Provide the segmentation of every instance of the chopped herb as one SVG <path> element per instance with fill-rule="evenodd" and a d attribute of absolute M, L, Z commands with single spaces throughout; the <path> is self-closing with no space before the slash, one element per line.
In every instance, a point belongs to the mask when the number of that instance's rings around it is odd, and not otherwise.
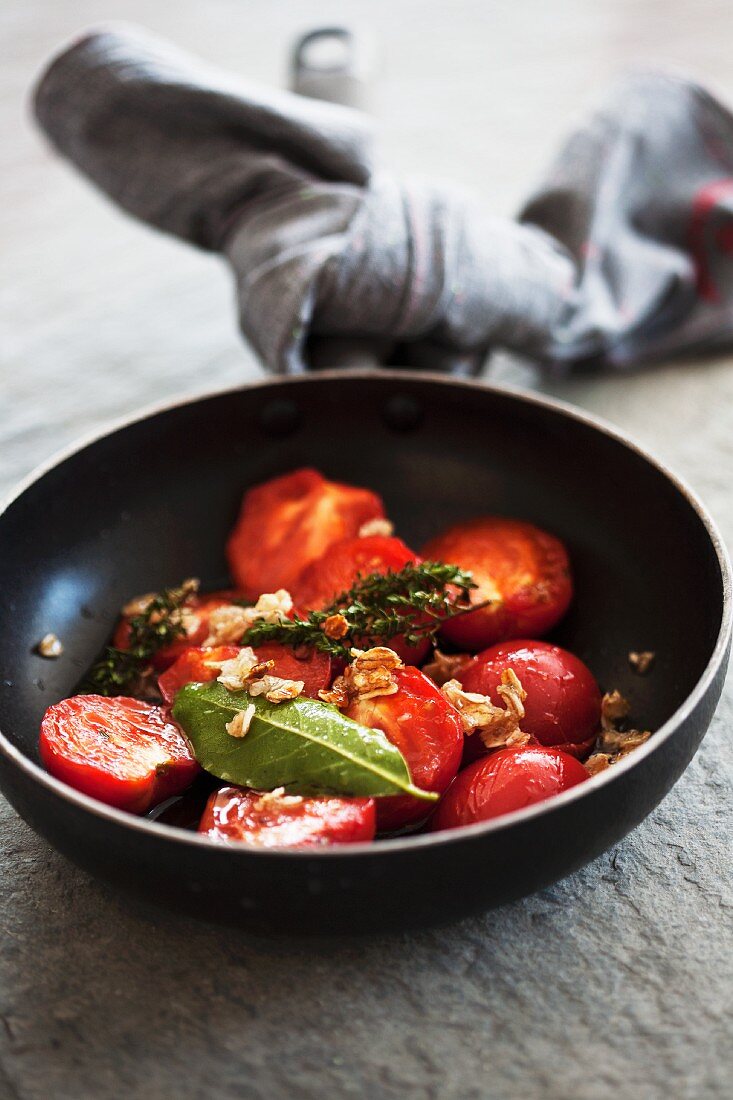
<path fill-rule="evenodd" d="M 354 586 L 338 596 L 328 608 L 277 623 L 256 622 L 243 634 L 243 643 L 252 646 L 278 642 L 294 649 L 313 648 L 335 657 L 349 658 L 351 647 L 367 639 L 376 645 L 403 634 L 408 645 L 416 645 L 424 638 L 433 638 L 443 623 L 479 606 L 470 604 L 470 590 L 476 587 L 471 574 L 455 566 L 439 562 L 423 562 L 418 564 L 409 564 L 397 572 L 375 573 L 358 578 Z M 338 630 L 334 629 L 334 616 L 338 616 Z"/>
<path fill-rule="evenodd" d="M 182 610 L 198 589 L 198 581 L 191 579 L 183 582 L 180 586 L 165 589 L 151 597 L 140 611 L 129 619 L 129 647 L 123 650 L 109 645 L 102 657 L 92 668 L 83 685 L 83 692 L 110 696 L 124 694 L 138 687 L 143 681 L 151 659 L 158 652 L 186 634 L 186 625 Z"/>

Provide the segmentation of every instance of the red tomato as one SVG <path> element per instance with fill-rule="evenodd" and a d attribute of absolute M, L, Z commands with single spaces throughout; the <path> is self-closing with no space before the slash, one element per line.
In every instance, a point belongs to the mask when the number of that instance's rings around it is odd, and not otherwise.
<path fill-rule="evenodd" d="M 475 651 L 501 640 L 517 637 L 542 635 L 551 629 L 565 613 L 572 597 L 572 583 L 566 550 L 558 539 L 526 522 L 496 517 L 483 517 L 453 526 L 429 542 L 421 551 L 423 558 L 454 564 L 471 571 L 478 588 L 471 591 L 472 604 L 492 599 L 492 605 L 447 622 L 443 630 L 444 636 L 459 647 Z"/>
<path fill-rule="evenodd" d="M 151 662 L 155 669 L 165 670 L 192 646 L 200 646 L 209 634 L 209 615 L 216 608 L 230 604 L 238 594 L 233 589 L 200 596 L 193 596 L 186 604 L 187 616 L 185 621 L 186 634 L 156 653 Z M 128 618 L 122 618 L 116 628 L 111 645 L 123 650 L 129 648 L 130 640 L 130 623 Z"/>
<path fill-rule="evenodd" d="M 344 539 L 330 546 L 322 556 L 307 567 L 295 583 L 292 595 L 299 608 L 321 610 L 332 604 L 337 597 L 355 584 L 359 576 L 363 577 L 375 573 L 383 574 L 400 571 L 407 564 L 419 563 L 421 559 L 410 550 L 402 540 L 394 537 L 371 536 Z M 408 646 L 401 635 L 383 642 L 396 651 L 406 664 L 420 664 L 430 649 L 430 642 L 427 638 L 414 647 Z M 370 639 L 363 639 L 359 644 L 368 645 Z M 382 644 L 379 639 L 374 639 L 371 644 Z"/>
<path fill-rule="evenodd" d="M 274 660 L 275 664 L 272 674 L 287 679 L 304 681 L 303 695 L 317 700 L 319 690 L 328 688 L 332 679 L 332 663 L 329 655 L 313 650 L 309 650 L 301 656 L 289 647 L 275 643 L 255 647 L 255 653 L 260 661 Z"/>
<path fill-rule="evenodd" d="M 296 582 L 294 599 L 300 608 L 321 610 L 333 603 L 337 597 L 357 583 L 359 576 L 367 576 L 371 573 L 397 573 L 407 565 L 419 562 L 417 555 L 400 539 L 375 535 L 367 538 L 344 539 L 333 544 L 322 557 L 308 565 Z M 402 634 L 384 641 L 384 645 L 397 652 L 406 664 L 421 664 L 430 650 L 430 641 L 426 638 L 415 646 L 408 646 Z M 381 645 L 381 638 L 362 638 L 358 645 Z"/>
<path fill-rule="evenodd" d="M 353 586 L 359 576 L 363 577 L 375 573 L 384 574 L 401 570 L 405 565 L 420 562 L 419 558 L 398 538 L 390 536 L 370 536 L 343 539 L 329 547 L 320 558 L 313 562 L 302 572 L 291 593 L 296 604 L 306 610 L 325 608 L 332 604 L 338 595 Z"/>
<path fill-rule="evenodd" d="M 50 773 L 80 791 L 110 805 L 135 813 L 141 813 L 188 787 L 199 771 L 185 738 L 164 709 L 130 698 L 87 695 L 67 699 L 49 708 L 42 719 L 39 749 L 42 762 Z"/>
<path fill-rule="evenodd" d="M 461 760 L 463 744 L 463 733 L 460 718 L 433 682 L 416 668 L 399 668 L 395 673 L 400 689 L 393 695 L 354 700 L 346 711 L 347 716 L 368 727 L 382 730 L 392 744 L 398 747 L 405 758 L 414 784 L 422 789 L 442 794 L 455 776 Z M 409 795 L 395 795 L 377 799 L 377 823 L 380 831 L 391 831 L 418 823 L 430 813 L 431 804 Z"/>
<path fill-rule="evenodd" d="M 187 683 L 204 683 L 216 679 L 220 670 L 216 663 L 232 659 L 238 654 L 240 647 L 235 645 L 224 645 L 213 647 L 191 647 L 185 650 L 172 665 L 158 677 L 158 687 L 163 698 L 168 705 L 172 704 L 177 692 Z"/>
<path fill-rule="evenodd" d="M 272 673 L 285 679 L 304 681 L 303 695 L 316 699 L 320 690 L 328 687 L 333 676 L 330 656 L 311 649 L 301 657 L 291 649 L 276 643 L 256 647 L 255 652 L 260 661 L 274 660 L 275 664 Z M 225 646 L 188 648 L 158 679 L 158 686 L 165 701 L 170 704 L 181 687 L 190 682 L 206 682 L 216 679 L 219 673 L 218 668 L 210 666 L 212 662 L 224 661 L 235 657 L 239 651 L 240 646 Z"/>
<path fill-rule="evenodd" d="M 520 727 L 543 745 L 556 746 L 581 758 L 590 751 L 600 722 L 601 694 L 594 676 L 583 662 L 571 653 L 557 646 L 539 641 L 523 640 L 497 644 L 474 657 L 460 675 L 464 690 L 488 695 L 495 705 L 504 705 L 497 691 L 502 672 L 509 668 L 513 669 L 527 694 L 524 704 L 525 716 Z M 487 752 L 477 735 L 466 739 L 464 759 L 470 762 Z"/>
<path fill-rule="evenodd" d="M 226 547 L 230 570 L 236 582 L 251 599 L 283 587 L 290 591 L 300 573 L 333 543 L 343 538 L 357 535 L 361 526 L 370 519 L 384 518 L 383 504 L 378 495 L 368 490 L 329 481 L 315 470 L 306 468 L 271 480 L 246 492 L 243 499 L 239 516 Z"/>
<path fill-rule="evenodd" d="M 375 834 L 375 799 L 351 799 L 332 797 L 304 797 L 270 794 L 234 787 L 224 787 L 211 795 L 199 825 L 199 832 L 218 842 L 241 842 L 253 847 L 284 847 L 309 848 L 337 844 L 371 841 Z"/>
<path fill-rule="evenodd" d="M 520 748 L 505 748 L 475 762 L 460 773 L 440 803 L 431 823 L 432 830 L 449 829 L 488 820 L 547 799 L 589 778 L 587 771 L 578 760 L 559 749 L 541 746 L 525 746 Z"/>

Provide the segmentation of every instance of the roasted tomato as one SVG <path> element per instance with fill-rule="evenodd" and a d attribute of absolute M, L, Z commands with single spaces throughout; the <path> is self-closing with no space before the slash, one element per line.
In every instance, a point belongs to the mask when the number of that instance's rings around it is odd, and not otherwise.
<path fill-rule="evenodd" d="M 193 597 L 186 603 L 184 623 L 186 634 L 156 653 L 152 659 L 153 666 L 158 670 L 166 669 L 192 646 L 200 646 L 206 639 L 209 633 L 208 621 L 210 613 L 217 608 L 231 603 L 238 594 L 231 589 Z M 130 638 L 130 617 L 123 617 L 117 625 L 112 641 L 112 645 L 123 650 L 129 648 Z"/>
<path fill-rule="evenodd" d="M 220 671 L 219 662 L 235 658 L 241 647 L 234 645 L 224 645 L 213 647 L 191 647 L 185 650 L 177 660 L 158 677 L 158 687 L 163 698 L 168 705 L 172 704 L 177 692 L 187 683 L 203 683 L 216 679 Z"/>
<path fill-rule="evenodd" d="M 472 604 L 492 600 L 489 606 L 448 621 L 443 629 L 444 636 L 458 647 L 475 651 L 501 640 L 517 637 L 542 635 L 551 629 L 565 613 L 572 597 L 572 585 L 568 557 L 564 546 L 557 538 L 525 522 L 497 517 L 484 517 L 453 526 L 429 542 L 421 551 L 423 558 L 454 564 L 471 571 L 478 588 L 471 591 Z"/>
<path fill-rule="evenodd" d="M 503 705 L 497 690 L 503 672 L 509 667 L 514 671 L 526 692 L 525 714 L 520 727 L 543 745 L 556 746 L 582 759 L 590 751 L 600 722 L 601 695 L 594 676 L 583 662 L 571 653 L 557 646 L 539 641 L 523 640 L 500 643 L 476 655 L 460 675 L 464 690 L 488 695 L 495 705 Z M 473 760 L 487 753 L 478 736 L 466 738 L 464 760 Z"/>
<path fill-rule="evenodd" d="M 407 564 L 419 563 L 421 559 L 410 550 L 402 540 L 394 537 L 370 536 L 344 539 L 334 544 L 319 558 L 306 568 L 295 584 L 292 595 L 299 608 L 321 610 L 331 605 L 339 595 L 352 587 L 360 576 L 400 571 Z M 430 643 L 427 639 L 412 647 L 408 646 L 401 635 L 384 642 L 397 652 L 406 664 L 416 665 L 422 662 L 430 649 Z M 365 646 L 370 643 L 370 639 L 363 639 L 358 643 Z M 373 639 L 371 644 L 381 644 L 379 639 Z"/>
<path fill-rule="evenodd" d="M 311 649 L 301 655 L 291 648 L 275 643 L 255 647 L 255 653 L 260 661 L 275 661 L 273 674 L 283 678 L 304 682 L 303 695 L 317 700 L 319 690 L 328 688 L 332 679 L 332 662 L 328 655 Z"/>
<path fill-rule="evenodd" d="M 442 800 L 432 820 L 432 830 L 449 829 L 485 821 L 547 799 L 589 778 L 587 771 L 576 758 L 556 748 L 540 746 L 527 746 L 520 748 L 505 748 L 475 762 L 460 773 Z"/>
<path fill-rule="evenodd" d="M 375 834 L 375 799 L 351 799 L 332 797 L 311 797 L 289 796 L 278 791 L 266 793 L 229 786 L 211 794 L 199 826 L 199 832 L 218 842 L 238 842 L 254 847 L 276 847 L 309 848 L 337 844 L 371 841 Z"/>
<path fill-rule="evenodd" d="M 135 813 L 141 813 L 186 788 L 200 771 L 185 738 L 163 709 L 131 698 L 88 695 L 70 698 L 49 708 L 43 718 L 39 745 L 42 762 L 50 773 L 80 791 L 110 805 Z"/>
<path fill-rule="evenodd" d="M 271 480 L 245 493 L 237 522 L 227 542 L 227 555 L 231 573 L 236 583 L 251 598 L 282 588 L 291 591 L 297 578 L 307 565 L 322 555 L 331 544 L 343 538 L 357 535 L 361 526 L 369 520 L 385 516 L 380 496 L 368 490 L 329 481 L 315 470 L 306 468 Z"/>
<path fill-rule="evenodd" d="M 288 647 L 275 643 L 257 647 L 255 651 L 259 661 L 275 661 L 272 673 L 285 679 L 304 681 L 303 695 L 318 699 L 318 692 L 328 687 L 332 678 L 331 658 L 327 655 L 311 649 L 301 657 Z M 228 646 L 188 648 L 158 679 L 159 690 L 167 703 L 171 703 L 179 689 L 190 682 L 207 682 L 216 678 L 219 673 L 216 663 L 236 657 L 240 646 Z"/>
<path fill-rule="evenodd" d="M 390 741 L 399 748 L 405 758 L 414 784 L 422 789 L 442 794 L 456 774 L 461 761 L 463 745 L 463 733 L 460 718 L 431 680 L 415 668 L 405 667 L 394 672 L 400 689 L 394 694 L 369 698 L 358 698 L 352 702 L 346 712 L 350 718 L 368 727 L 382 730 Z M 430 813 L 431 804 L 408 795 L 396 795 L 377 799 L 377 824 L 380 831 L 391 831 L 419 823 Z"/>

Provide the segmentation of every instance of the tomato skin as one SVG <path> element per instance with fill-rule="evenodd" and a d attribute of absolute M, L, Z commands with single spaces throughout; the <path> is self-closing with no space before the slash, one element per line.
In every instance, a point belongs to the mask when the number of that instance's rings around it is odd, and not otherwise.
<path fill-rule="evenodd" d="M 460 718 L 430 679 L 415 668 L 405 667 L 394 672 L 400 689 L 393 695 L 354 700 L 345 713 L 351 718 L 371 728 L 381 729 L 392 744 L 399 748 L 406 760 L 414 784 L 422 789 L 442 794 L 454 778 L 460 765 L 463 747 L 463 732 Z M 434 805 L 409 795 L 395 795 L 377 799 L 377 826 L 380 831 L 391 831 L 418 824 L 428 816 Z"/>
<path fill-rule="evenodd" d="M 420 558 L 408 548 L 401 539 L 391 536 L 369 536 L 343 539 L 333 544 L 316 560 L 303 570 L 297 581 L 291 594 L 297 606 L 306 610 L 321 610 L 332 604 L 337 596 L 353 586 L 359 575 L 363 577 L 373 573 L 384 574 L 401 570 L 405 565 L 419 562 Z"/>
<path fill-rule="evenodd" d="M 204 683 L 216 679 L 221 670 L 213 664 L 237 657 L 240 647 L 235 645 L 223 645 L 214 647 L 188 647 L 158 678 L 158 687 L 163 698 L 168 705 L 172 704 L 178 691 L 188 683 Z"/>
<path fill-rule="evenodd" d="M 371 841 L 375 834 L 375 800 L 328 797 L 304 797 L 294 805 L 276 796 L 263 797 L 263 792 L 228 786 L 212 793 L 199 824 L 199 832 L 220 843 L 241 843 L 260 848 L 279 847 L 306 848 Z"/>
<path fill-rule="evenodd" d="M 529 745 L 519 748 L 505 748 L 475 762 L 461 771 L 439 805 L 431 823 L 431 830 L 450 829 L 488 820 L 537 803 L 562 792 L 589 778 L 587 771 L 576 758 L 556 748 Z"/>
<path fill-rule="evenodd" d="M 572 597 L 572 582 L 566 549 L 558 538 L 526 522 L 498 517 L 482 517 L 451 527 L 427 543 L 420 552 L 425 559 L 447 562 L 471 571 L 478 588 L 471 591 L 471 603 L 478 603 L 488 598 L 501 597 L 495 604 L 446 622 L 442 630 L 444 637 L 460 648 L 477 651 L 499 641 L 517 637 L 536 637 L 549 631 L 566 612 Z"/>
<path fill-rule="evenodd" d="M 234 589 L 216 592 L 201 596 L 194 596 L 187 601 L 186 608 L 190 613 L 187 622 L 187 633 L 153 655 L 151 663 L 156 670 L 165 670 L 170 666 L 192 646 L 201 646 L 209 635 L 209 615 L 215 609 L 232 603 L 238 594 Z M 118 649 L 127 650 L 130 644 L 130 620 L 124 616 L 118 623 L 113 636 L 112 645 Z"/>
<path fill-rule="evenodd" d="M 474 657 L 460 675 L 464 690 L 488 695 L 495 705 L 503 705 L 497 690 L 504 670 L 512 668 L 527 694 L 524 703 L 525 715 L 520 727 L 543 745 L 556 747 L 581 758 L 590 751 L 599 726 L 601 707 L 601 694 L 594 676 L 583 662 L 570 652 L 545 642 L 530 640 L 519 640 L 496 644 Z M 471 761 L 487 753 L 478 735 L 466 739 L 464 761 Z"/>
<path fill-rule="evenodd" d="M 39 747 L 42 762 L 48 771 L 74 788 L 109 805 L 138 814 L 188 787 L 200 770 L 183 735 L 164 709 L 127 697 L 107 697 L 88 695 L 72 697 L 50 707 L 42 720 Z"/>
<path fill-rule="evenodd" d="M 292 594 L 296 604 L 306 610 L 321 610 L 331 605 L 339 595 L 352 587 L 360 576 L 364 577 L 373 573 L 399 572 L 405 565 L 418 563 L 422 560 L 397 537 L 369 536 L 344 539 L 330 546 L 320 558 L 310 564 L 296 581 Z M 424 639 L 416 646 L 408 646 L 403 636 L 396 636 L 383 642 L 396 652 L 406 664 L 417 665 L 424 660 L 431 647 L 429 639 Z M 364 639 L 359 645 L 367 646 L 370 640 Z M 382 644 L 379 639 L 374 639 L 371 644 Z"/>
<path fill-rule="evenodd" d="M 290 648 L 276 643 L 272 643 L 255 647 L 255 653 L 260 661 L 275 660 L 273 675 L 288 679 L 304 681 L 303 695 L 314 699 L 318 699 L 318 692 L 329 687 L 334 676 L 332 661 L 328 655 L 311 649 L 301 657 Z"/>
<path fill-rule="evenodd" d="M 305 567 L 324 553 L 330 545 L 343 538 L 355 536 L 367 520 L 385 517 L 381 497 L 371 491 L 327 480 L 315 469 L 303 468 L 256 486 L 244 494 L 238 519 L 226 545 L 227 558 L 234 581 L 253 601 L 263 593 L 283 588 L 291 592 L 296 580 Z"/>
<path fill-rule="evenodd" d="M 286 679 L 302 680 L 304 684 L 302 695 L 317 699 L 319 690 L 328 688 L 332 679 L 332 662 L 329 656 L 314 650 L 309 651 L 302 657 L 295 654 L 293 650 L 277 643 L 256 647 L 255 652 L 260 662 L 272 660 L 276 663 L 271 673 Z M 210 666 L 214 662 L 224 661 L 236 657 L 241 647 L 233 644 L 213 647 L 193 647 L 186 650 L 158 679 L 158 686 L 166 703 L 171 704 L 176 694 L 185 684 L 193 682 L 208 682 L 217 678 L 220 669 Z"/>

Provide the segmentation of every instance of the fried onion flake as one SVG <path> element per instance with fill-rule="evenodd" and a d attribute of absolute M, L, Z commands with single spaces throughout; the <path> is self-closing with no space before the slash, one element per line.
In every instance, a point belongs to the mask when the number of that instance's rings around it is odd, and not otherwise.
<path fill-rule="evenodd" d="M 524 717 L 524 701 L 526 693 L 513 670 L 509 668 L 503 671 L 498 689 L 506 707 L 495 706 L 488 696 L 474 692 L 466 692 L 458 680 L 449 680 L 442 687 L 443 695 L 459 713 L 466 737 L 477 733 L 484 746 L 489 749 L 526 744 L 530 736 L 521 730 L 520 724 Z"/>

